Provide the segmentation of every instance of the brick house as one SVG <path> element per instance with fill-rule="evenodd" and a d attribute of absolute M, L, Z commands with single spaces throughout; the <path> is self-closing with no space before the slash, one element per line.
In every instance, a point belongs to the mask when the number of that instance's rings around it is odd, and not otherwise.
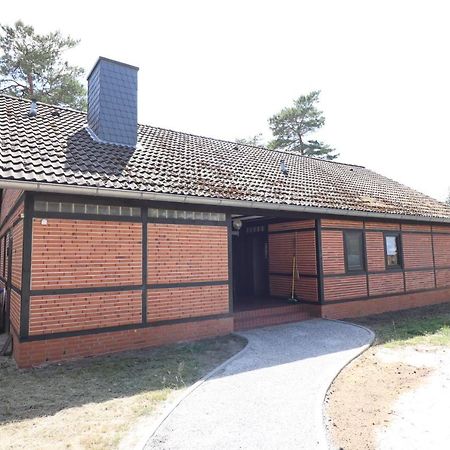
<path fill-rule="evenodd" d="M 344 318 L 450 301 L 450 207 L 362 167 L 321 160 L 137 124 L 137 68 L 100 57 L 89 77 L 89 114 L 0 95 L 0 186 L 2 190 L 0 222 L 0 285 L 5 291 L 5 312 L 2 326 L 12 335 L 13 355 L 22 368 L 44 362 L 131 349 L 230 333 L 235 330 L 314 317 Z M 293 292 L 299 303 L 287 303 Z"/>

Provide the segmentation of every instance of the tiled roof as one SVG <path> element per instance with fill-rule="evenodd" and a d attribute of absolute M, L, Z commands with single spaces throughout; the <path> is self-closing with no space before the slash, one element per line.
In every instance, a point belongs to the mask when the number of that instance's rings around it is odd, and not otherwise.
<path fill-rule="evenodd" d="M 274 151 L 139 124 L 138 147 L 134 149 L 99 143 L 93 140 L 85 128 L 86 113 L 43 104 L 38 105 L 37 117 L 28 117 L 29 101 L 0 95 L 0 177 L 7 180 L 28 181 L 77 186 L 84 186 L 194 196 L 209 198 L 251 201 L 332 209 L 442 218 L 450 219 L 450 208 L 445 204 L 362 167 L 315 159 L 284 152 Z M 280 163 L 282 159 L 287 163 L 288 175 L 281 174 Z"/>

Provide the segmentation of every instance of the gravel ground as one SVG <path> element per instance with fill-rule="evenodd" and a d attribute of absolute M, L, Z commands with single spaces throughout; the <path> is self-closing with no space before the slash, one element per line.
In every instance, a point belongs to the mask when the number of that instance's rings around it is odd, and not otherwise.
<path fill-rule="evenodd" d="M 322 402 L 328 386 L 339 370 L 358 354 L 371 342 L 373 335 L 363 328 L 344 323 L 318 319 L 293 324 L 264 328 L 242 333 L 249 341 L 247 350 L 215 376 L 203 384 L 178 406 L 146 444 L 146 449 L 250 449 L 314 449 L 327 448 L 323 424 Z"/>
<path fill-rule="evenodd" d="M 450 429 L 448 425 L 450 410 L 449 402 L 450 398 L 450 349 L 440 348 L 418 348 L 384 349 L 377 352 L 377 357 L 386 362 L 400 362 L 418 367 L 428 367 L 434 370 L 420 387 L 401 396 L 394 405 L 392 419 L 387 428 L 380 430 L 377 436 L 377 446 L 379 450 L 403 449 L 416 450 L 430 449 L 441 450 L 448 449 L 450 440 Z"/>

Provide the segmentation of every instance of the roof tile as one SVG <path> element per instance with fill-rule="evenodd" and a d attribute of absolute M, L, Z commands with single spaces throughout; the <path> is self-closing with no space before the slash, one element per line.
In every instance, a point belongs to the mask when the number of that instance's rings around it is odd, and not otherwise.
<path fill-rule="evenodd" d="M 378 213 L 385 213 L 450 219 L 450 208 L 445 204 L 362 167 L 310 158 L 291 153 L 275 151 L 143 125 L 138 126 L 138 147 L 134 149 L 94 142 L 86 130 L 86 113 L 39 103 L 37 117 L 28 118 L 29 101 L 0 94 L 0 178 L 70 185 L 100 187 L 202 197 L 239 200 Z M 288 175 L 282 174 L 278 166 L 283 158 L 288 166 Z M 60 116 L 52 115 L 57 110 Z"/>

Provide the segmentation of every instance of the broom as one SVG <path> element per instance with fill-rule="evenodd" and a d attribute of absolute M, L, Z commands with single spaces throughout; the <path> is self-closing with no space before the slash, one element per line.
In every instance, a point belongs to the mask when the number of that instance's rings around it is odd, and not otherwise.
<path fill-rule="evenodd" d="M 291 291 L 291 295 L 289 299 L 288 297 L 288 302 L 291 303 L 296 303 L 299 301 L 298 300 L 295 296 L 295 280 L 297 264 L 296 263 L 296 233 L 294 233 L 294 252 L 292 262 L 292 270 Z"/>

